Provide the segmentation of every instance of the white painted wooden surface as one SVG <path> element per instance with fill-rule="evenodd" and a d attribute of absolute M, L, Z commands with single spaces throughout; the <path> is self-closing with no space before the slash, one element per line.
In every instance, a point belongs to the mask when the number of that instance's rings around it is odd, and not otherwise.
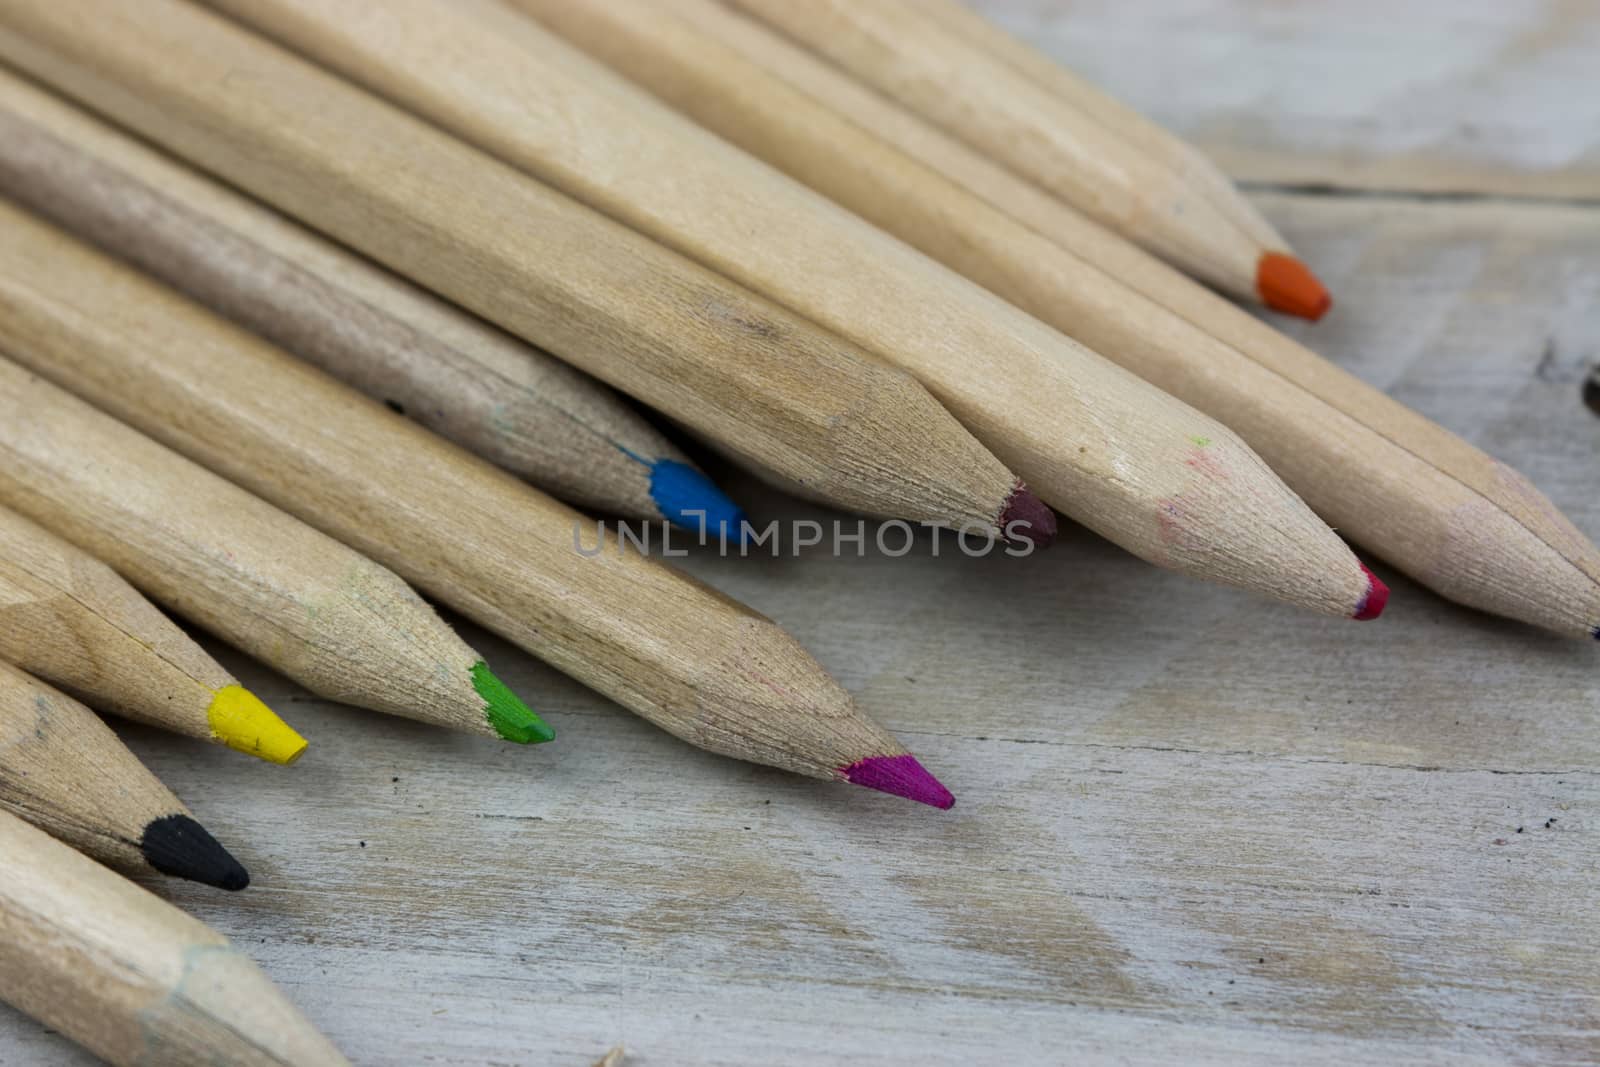
<path fill-rule="evenodd" d="M 1593 0 L 1189 0 L 969 0 L 1003 25 L 1206 149 L 1235 176 L 1256 182 L 1600 200 L 1600 5 Z"/>
<path fill-rule="evenodd" d="M 687 569 L 782 621 L 958 794 L 950 814 L 714 757 L 687 747 L 469 626 L 464 633 L 561 732 L 557 743 L 528 751 L 316 702 L 237 655 L 218 653 L 313 741 L 307 757 L 287 770 L 144 729 L 122 729 L 137 752 L 252 869 L 256 885 L 235 897 L 165 881 L 152 886 L 239 942 L 359 1065 L 588 1065 L 621 1042 L 632 1065 L 869 1064 L 1591 1063 L 1600 1058 L 1600 650 L 1453 608 L 1377 565 L 1395 589 L 1388 615 L 1372 625 L 1325 620 L 1154 570 L 1078 530 L 1027 560 L 929 557 L 926 538 L 910 558 L 689 559 Z M 1410 199 L 1268 196 L 1261 205 L 1330 284 L 1339 302 L 1322 325 L 1292 325 L 1322 351 L 1526 471 L 1590 536 L 1600 536 L 1600 421 L 1580 403 L 1580 381 L 1600 350 L 1600 211 L 1557 205 L 1419 203 Z M 77 1065 L 89 1059 L 16 1013 L 0 1010 L 0 1065 Z M 735 480 L 757 517 L 829 516 Z M 1137 48 L 1140 67 L 1161 68 L 1173 42 L 1156 36 Z"/>

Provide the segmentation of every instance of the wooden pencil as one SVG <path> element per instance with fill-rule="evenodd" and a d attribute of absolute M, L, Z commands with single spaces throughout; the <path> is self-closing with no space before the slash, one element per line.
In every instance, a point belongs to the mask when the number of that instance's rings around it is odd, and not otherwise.
<path fill-rule="evenodd" d="M 1230 219 L 1264 249 L 1287 249 L 1288 243 L 1212 161 L 1192 145 L 1075 74 L 957 0 L 917 0 L 916 13 L 920 18 L 936 20 L 971 46 L 980 46 L 1021 72 L 1145 156 L 1176 175 L 1179 181 L 1210 201 L 1212 206 Z M 1280 309 L 1296 313 L 1293 307 Z"/>
<path fill-rule="evenodd" d="M 222 744 L 277 764 L 291 763 L 306 750 L 306 742 L 134 588 L 102 562 L 6 507 L 0 507 L 0 657 L 93 703 L 98 708 L 174 732 Z"/>
<path fill-rule="evenodd" d="M 1350 552 L 1230 430 L 1117 368 L 1056 331 L 689 122 L 535 24 L 496 2 L 399 0 L 376 9 L 355 0 L 262 0 L 221 6 L 585 201 L 814 320 L 920 377 L 947 407 L 1051 504 L 1149 560 L 1193 574 L 1237 584 L 1328 614 L 1363 617 L 1377 606 L 1372 579 Z M 473 55 L 469 76 L 444 76 L 436 60 L 439 55 Z"/>
<path fill-rule="evenodd" d="M 525 743 L 550 739 L 550 730 L 495 678 L 483 661 L 408 586 L 390 571 L 78 400 L 6 358 L 0 358 L 0 505 L 9 506 L 105 561 L 149 595 L 325 698 L 449 727 Z M 17 345 L 30 339 L 26 317 L 43 292 L 32 284 L 50 264 L 35 258 L 23 270 L 8 269 L 0 288 L 0 353 L 37 362 L 44 348 Z M 43 226 L 6 203 L 0 213 L 20 225 Z M 94 307 L 80 325 L 91 335 L 104 330 Z M 91 336 L 73 358 L 93 352 Z M 332 417 L 318 432 L 328 433 L 340 423 Z M 91 305 L 104 294 L 82 293 Z"/>
<path fill-rule="evenodd" d="M 1241 226 L 1236 213 L 1218 210 L 1213 189 L 1192 182 L 1170 157 L 1149 155 L 1115 123 L 1107 123 L 1013 65 L 1016 57 L 995 55 L 987 36 L 982 40 L 949 24 L 949 16 L 924 16 L 918 0 L 821 0 L 799 5 L 780 0 L 727 0 L 732 5 L 757 16 L 908 107 L 1146 249 L 1227 293 L 1310 319 L 1319 318 L 1332 303 L 1323 285 L 1280 241 L 1264 243 L 1258 228 Z"/>
<path fill-rule="evenodd" d="M 686 457 L 605 386 L 444 301 L 0 68 L 0 191 L 423 424 L 561 498 L 581 506 L 632 518 L 675 521 L 692 528 L 740 531 L 743 513 Z"/>
<path fill-rule="evenodd" d="M 709 0 L 678 0 L 609 6 L 577 1 L 559 8 L 559 24 L 712 128 L 882 226 L 1093 344 L 1099 351 L 1236 428 L 1326 520 L 1422 583 L 1462 603 L 1569 634 L 1589 635 L 1600 621 L 1600 553 L 1523 477 L 1376 390 L 1348 375 L 1233 305 L 770 30 Z M 694 30 L 686 35 L 668 11 Z"/>
<path fill-rule="evenodd" d="M 844 690 L 782 629 L 750 610 L 621 544 L 586 551 L 577 513 L 129 268 L 0 201 L 0 348 L 23 353 L 32 368 L 342 540 L 393 566 L 437 598 L 664 728 L 709 750 L 830 780 L 843 780 L 946 808 L 952 796 L 887 732 L 860 713 Z"/>
<path fill-rule="evenodd" d="M 908 373 L 889 367 L 806 320 L 705 269 L 224 20 L 179 0 L 154 0 L 135 9 L 113 0 L 66 8 L 0 0 L 0 48 L 13 65 L 211 172 L 639 399 L 735 455 L 741 462 L 848 510 L 952 527 L 1012 531 L 1042 543 L 1054 533 L 1053 519 L 1036 498 Z"/>
<path fill-rule="evenodd" d="M 348 1067 L 348 1062 L 287 1000 L 257 967 L 212 929 L 8 813 L 0 812 L 0 998 L 117 1067 Z"/>
<path fill-rule="evenodd" d="M 0 807 L 26 820 L 101 862 L 134 872 L 159 872 L 229 890 L 241 890 L 249 884 L 248 873 L 192 816 L 177 798 L 151 774 L 94 713 L 81 703 L 0 660 Z"/>

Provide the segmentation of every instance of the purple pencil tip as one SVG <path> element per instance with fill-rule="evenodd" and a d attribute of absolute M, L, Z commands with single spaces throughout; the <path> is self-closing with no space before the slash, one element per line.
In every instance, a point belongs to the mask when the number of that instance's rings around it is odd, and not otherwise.
<path fill-rule="evenodd" d="M 868 757 L 840 770 L 850 783 L 909 799 L 941 809 L 950 809 L 955 803 L 954 796 L 911 755 Z"/>
<path fill-rule="evenodd" d="M 1019 480 L 1008 498 L 999 518 L 1000 532 L 1005 539 L 1016 544 L 1032 543 L 1035 548 L 1044 548 L 1052 542 L 1057 532 L 1057 520 L 1053 511 Z"/>

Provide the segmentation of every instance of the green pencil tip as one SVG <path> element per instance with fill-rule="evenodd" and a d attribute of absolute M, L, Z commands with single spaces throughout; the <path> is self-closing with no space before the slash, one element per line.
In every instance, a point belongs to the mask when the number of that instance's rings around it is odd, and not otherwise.
<path fill-rule="evenodd" d="M 498 679 L 483 661 L 471 668 L 474 688 L 486 703 L 485 715 L 501 739 L 523 744 L 541 743 L 553 740 L 555 736 L 553 730 Z"/>

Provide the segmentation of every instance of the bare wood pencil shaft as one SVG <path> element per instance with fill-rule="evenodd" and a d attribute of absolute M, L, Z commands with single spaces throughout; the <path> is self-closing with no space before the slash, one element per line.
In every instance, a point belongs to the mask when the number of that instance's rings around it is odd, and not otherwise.
<path fill-rule="evenodd" d="M 470 672 L 481 660 L 393 573 L 49 384 L 6 358 L 0 363 L 0 501 L 112 564 L 146 593 L 328 699 L 492 735 Z M 49 256 L 34 256 L 21 273 L 0 283 L 0 353 L 32 361 L 66 356 L 35 338 L 26 317 L 39 294 L 28 277 L 50 266 Z M 106 330 L 92 307 L 78 324 L 89 335 Z M 42 226 L 6 204 L 4 216 L 26 226 Z"/>
<path fill-rule="evenodd" d="M 0 660 L 0 806 L 104 863 L 148 875 L 153 869 L 138 845 L 147 825 L 166 816 L 189 814 L 180 801 L 139 762 L 117 737 L 88 707 Z"/>
<path fill-rule="evenodd" d="M 919 17 L 916 2 L 824 0 L 797 5 L 781 0 L 729 0 L 801 42 L 1124 235 L 1189 272 L 1240 297 L 1257 301 L 1257 266 L 1265 249 L 1172 172 L 1129 146 L 1119 136 L 1034 81 L 935 20 Z"/>
<path fill-rule="evenodd" d="M 194 298 L 520 476 L 574 503 L 639 518 L 663 518 L 651 492 L 652 463 L 660 459 L 688 465 L 687 458 L 604 387 L 549 355 L 522 343 L 424 291 L 0 68 L 0 191 L 190 294 Z"/>
<path fill-rule="evenodd" d="M 661 7 L 626 6 L 638 27 L 654 12 L 670 10 L 695 27 L 703 48 L 716 39 L 740 54 L 685 51 L 669 64 L 665 30 L 648 49 L 635 42 L 634 71 L 714 128 L 1002 293 L 1049 315 L 1109 356 L 1235 427 L 1326 520 L 1422 583 L 1459 602 L 1569 634 L 1589 636 L 1600 621 L 1600 552 L 1524 477 L 1332 364 L 767 29 L 706 0 L 666 0 Z M 994 211 L 1008 212 L 1070 255 L 1038 250 L 1037 241 L 994 219 Z M 621 60 L 632 36 L 615 20 L 608 20 L 612 34 L 602 44 Z M 569 22 L 601 6 L 575 2 L 563 9 Z M 692 53 L 698 66 L 692 72 L 681 60 Z M 1006 232 L 1014 236 L 997 244 L 989 236 Z M 816 163 L 825 143 L 827 167 Z M 970 198 L 951 193 L 952 181 Z"/>
<path fill-rule="evenodd" d="M 339 1067 L 348 1061 L 288 1002 L 263 973 L 215 931 L 11 815 L 0 812 L 0 997 L 118 1067 L 215 1067 Z"/>
<path fill-rule="evenodd" d="M 405 0 L 375 10 L 357 2 L 270 1 L 221 5 L 620 219 L 813 318 L 919 376 L 958 417 L 1051 503 L 1149 560 L 1269 593 L 1328 613 L 1350 615 L 1369 590 L 1368 580 L 1346 548 L 1227 429 L 1159 392 L 1013 307 L 683 119 L 536 26 L 494 2 L 437 3 Z M 429 55 L 477 56 L 457 74 L 443 73 Z"/>
<path fill-rule="evenodd" d="M 857 712 L 847 694 L 783 631 L 767 619 L 666 567 L 614 545 L 596 556 L 577 551 L 595 540 L 593 526 L 565 507 L 132 271 L 8 206 L 0 206 L 7 241 L 0 251 L 0 279 L 30 270 L 33 294 L 0 315 L 0 345 L 26 348 L 35 369 L 340 538 L 390 563 L 440 599 L 675 734 L 717 752 L 830 779 L 865 757 L 904 753 L 891 736 Z"/>
<path fill-rule="evenodd" d="M 936 20 L 970 44 L 981 46 L 1108 130 L 1151 159 L 1170 169 L 1185 184 L 1201 192 L 1221 212 L 1265 249 L 1287 249 L 1287 242 L 1209 158 L 1184 140 L 1094 86 L 988 20 L 957 0 L 917 0 L 916 12 L 920 18 Z"/>
<path fill-rule="evenodd" d="M 239 684 L 231 675 L 114 571 L 98 560 L 8 508 L 0 507 L 0 657 L 60 686 L 69 688 L 124 716 L 202 739 L 215 739 L 207 716 L 218 691 Z"/>
<path fill-rule="evenodd" d="M 155 0 L 135 7 L 113 0 L 56 6 L 9 0 L 0 5 L 0 49 L 13 63 L 191 160 L 666 413 L 751 462 L 851 510 L 950 525 L 996 523 L 1016 485 L 1013 476 L 905 373 L 884 366 L 805 321 L 227 23 L 178 0 Z"/>

